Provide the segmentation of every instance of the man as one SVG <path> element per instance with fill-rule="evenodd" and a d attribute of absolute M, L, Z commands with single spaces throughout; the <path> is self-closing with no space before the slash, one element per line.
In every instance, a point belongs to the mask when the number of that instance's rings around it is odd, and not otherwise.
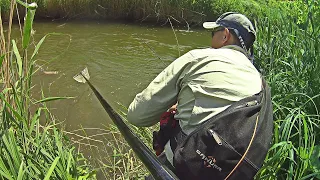
<path fill-rule="evenodd" d="M 229 12 L 222 15 L 214 22 L 206 22 L 202 24 L 204 28 L 212 31 L 212 41 L 211 48 L 203 49 L 196 49 L 189 52 L 180 57 L 173 62 L 158 75 L 141 93 L 137 94 L 132 103 L 130 104 L 127 117 L 129 122 L 137 126 L 150 126 L 156 124 L 159 120 L 161 114 L 174 105 L 176 105 L 176 113 L 174 117 L 178 120 L 182 131 L 187 135 L 197 128 L 198 125 L 206 121 L 227 108 L 234 102 L 260 92 L 262 83 L 259 73 L 252 63 L 253 59 L 252 48 L 256 36 L 256 32 L 253 25 L 248 18 L 243 15 L 238 13 Z M 165 153 L 168 160 L 172 165 L 173 158 L 173 154 L 171 150 L 170 143 L 166 143 Z"/>

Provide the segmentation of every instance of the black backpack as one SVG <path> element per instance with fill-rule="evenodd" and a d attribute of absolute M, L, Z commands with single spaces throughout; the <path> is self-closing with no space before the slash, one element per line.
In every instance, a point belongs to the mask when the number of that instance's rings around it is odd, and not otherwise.
<path fill-rule="evenodd" d="M 183 180 L 204 180 L 208 179 L 212 180 L 233 179 L 248 180 L 253 178 L 262 165 L 272 140 L 273 124 L 273 118 L 272 105 L 269 88 L 263 79 L 263 87 L 260 93 L 243 99 L 234 103 L 225 110 L 199 126 L 197 129 L 186 137 L 181 130 L 175 137 L 178 141 L 174 153 L 174 158 L 173 162 L 177 176 Z"/>

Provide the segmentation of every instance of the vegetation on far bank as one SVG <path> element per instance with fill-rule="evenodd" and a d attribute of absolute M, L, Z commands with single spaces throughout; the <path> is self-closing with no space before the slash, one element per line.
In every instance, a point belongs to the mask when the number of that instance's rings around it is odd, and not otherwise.
<path fill-rule="evenodd" d="M 131 21 L 141 22 L 148 21 L 153 23 L 157 22 L 162 24 L 168 22 L 168 19 L 177 24 L 184 25 L 198 25 L 207 20 L 213 20 L 223 13 L 228 11 L 239 12 L 244 14 L 254 19 L 261 17 L 265 17 L 267 14 L 271 15 L 276 8 L 288 7 L 280 12 L 285 15 L 289 15 L 301 18 L 301 14 L 305 12 L 309 6 L 301 6 L 300 0 L 298 1 L 288 1 L 270 0 L 266 1 L 262 0 L 231 0 L 227 1 L 221 0 L 122 0 L 118 1 L 102 0 L 97 1 L 89 0 L 77 1 L 79 0 L 25 0 L 30 3 L 35 1 L 39 7 L 36 16 L 37 19 L 44 18 L 64 20 L 87 18 L 106 19 L 125 19 Z M 3 0 L 0 2 L 0 6 L 2 9 L 2 14 L 7 16 L 10 8 L 10 0 Z M 22 7 L 19 12 L 24 15 L 24 10 Z"/>
<path fill-rule="evenodd" d="M 226 11 L 233 11 L 246 12 L 247 15 L 254 16 L 258 16 L 262 11 L 262 6 L 268 5 L 265 1 L 259 0 L 249 0 L 245 1 L 237 0 L 226 1 L 220 0 L 154 0 L 127 0 L 113 1 L 101 0 L 97 1 L 87 0 L 82 1 L 74 0 L 34 0 L 32 1 L 28 0 L 28 2 L 36 2 L 39 7 L 36 17 L 39 18 L 64 19 L 90 18 L 109 19 L 123 19 L 140 21 L 165 22 L 169 18 L 171 18 L 182 24 L 191 23 L 195 23 L 197 24 L 208 18 L 214 18 Z M 2 0 L 1 6 L 4 11 L 9 11 L 10 0 Z M 251 8 L 250 12 L 246 11 Z"/>
<path fill-rule="evenodd" d="M 267 80 L 272 90 L 272 97 L 274 108 L 274 136 L 272 146 L 263 165 L 255 179 L 320 179 L 320 149 L 319 138 L 320 78 L 318 74 L 320 70 L 320 8 L 318 0 L 277 1 L 273 0 L 266 1 L 254 0 L 245 1 L 239 0 L 191 0 L 109 1 L 101 0 L 97 1 L 55 0 L 48 1 L 42 0 L 35 0 L 39 6 L 36 14 L 34 7 L 23 3 L 11 5 L 11 0 L 0 0 L 1 15 L 0 24 L 0 53 L 1 77 L 0 82 L 1 90 L 0 97 L 1 101 L 0 124 L 0 179 L 48 179 L 52 177 L 59 179 L 83 179 L 95 178 L 95 173 L 81 153 L 77 152 L 63 132 L 57 128 L 56 121 L 46 106 L 45 102 L 64 98 L 60 97 L 49 98 L 44 95 L 42 100 L 33 99 L 31 84 L 33 74 L 36 70 L 34 63 L 37 52 L 46 37 L 38 42 L 34 52 L 28 52 L 34 15 L 38 18 L 69 19 L 82 18 L 125 19 L 139 21 L 148 21 L 165 23 L 169 20 L 178 24 L 187 25 L 200 25 L 204 21 L 209 19 L 213 20 L 225 11 L 236 11 L 245 14 L 252 19 L 256 20 L 258 35 L 255 45 L 255 63 Z M 108 136 L 103 143 L 106 148 L 98 150 L 101 155 L 98 166 L 106 179 L 128 178 L 132 177 L 141 178 L 148 173 L 119 134 L 116 128 L 112 126 L 106 128 Z M 11 19 L 25 16 L 27 14 L 21 34 L 22 42 L 16 42 L 10 36 Z M 133 128 L 150 146 L 152 132 L 147 128 Z M 9 30 L 5 32 L 3 27 L 4 19 L 9 26 Z M 14 7 L 18 7 L 21 16 L 17 16 Z M 43 124 L 39 123 L 40 118 L 44 118 L 47 123 Z"/>

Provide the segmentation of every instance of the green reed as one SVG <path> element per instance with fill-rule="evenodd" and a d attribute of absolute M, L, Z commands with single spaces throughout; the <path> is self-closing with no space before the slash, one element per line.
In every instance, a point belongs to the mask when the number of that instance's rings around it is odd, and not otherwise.
<path fill-rule="evenodd" d="M 305 22 L 297 23 L 297 18 L 292 19 L 287 16 L 282 16 L 261 19 L 259 23 L 258 41 L 256 45 L 256 59 L 258 65 L 266 76 L 272 91 L 272 98 L 274 106 L 274 117 L 275 123 L 273 144 L 265 161 L 265 164 L 257 176 L 257 179 L 313 179 L 320 177 L 319 147 L 319 120 L 320 96 L 319 92 L 320 84 L 320 78 L 317 74 L 320 70 L 319 24 L 314 24 L 314 21 L 309 19 L 314 13 L 313 3 L 305 4 L 300 0 L 301 6 L 309 6 L 308 11 L 301 15 Z M 278 13 L 274 11 L 272 16 Z"/>
<path fill-rule="evenodd" d="M 0 55 L 1 79 L 0 84 L 1 88 L 0 97 L 0 119 L 0 179 L 10 179 L 14 180 L 33 179 L 89 179 L 95 177 L 95 172 L 91 170 L 85 158 L 72 147 L 70 142 L 64 134 L 57 127 L 56 121 L 54 117 L 47 108 L 45 103 L 52 100 L 65 99 L 65 97 L 46 97 L 43 93 L 40 100 L 32 98 L 32 76 L 36 70 L 34 69 L 35 59 L 39 49 L 47 36 L 43 37 L 35 47 L 33 51 L 29 52 L 32 36 L 32 27 L 37 5 L 25 3 L 19 0 L 10 0 L 9 25 L 5 25 L 0 15 Z M 22 7 L 25 8 L 25 16 L 24 21 L 19 20 L 18 22 L 22 22 L 23 26 L 19 23 L 21 37 L 15 38 L 11 38 L 12 24 L 12 20 L 14 16 L 15 10 Z M 40 119 L 45 121 L 45 125 L 40 124 Z M 1 6 L 0 11 L 3 11 Z"/>
<path fill-rule="evenodd" d="M 119 131 L 116 126 L 112 125 L 107 125 L 104 130 L 108 132 L 108 136 L 105 135 L 103 143 L 105 148 L 102 151 L 101 148 L 97 148 L 100 157 L 98 162 L 96 163 L 99 168 L 100 172 L 99 173 L 103 175 L 104 179 L 142 179 L 149 174 L 148 170 L 136 155 L 132 149 L 128 144 Z M 138 133 L 142 130 L 132 126 L 131 125 L 131 129 Z M 145 143 L 150 145 L 150 141 L 145 141 Z M 142 138 L 145 136 L 141 136 Z"/>
<path fill-rule="evenodd" d="M 74 130 L 75 131 L 66 133 L 71 137 L 77 137 L 76 144 L 81 144 L 87 147 L 88 151 L 86 153 L 92 156 L 91 162 L 97 171 L 97 179 L 144 179 L 145 176 L 150 175 L 147 169 L 128 144 L 118 129 L 114 124 L 108 124 L 101 128 L 90 128 Z M 152 131 L 158 127 L 155 126 L 151 128 L 146 128 L 136 127 L 126 122 L 131 129 L 131 130 L 135 132 L 146 145 L 150 148 L 152 148 Z M 121 117 L 125 120 L 127 108 L 120 104 L 119 104 L 119 108 L 122 110 L 119 113 Z M 81 136 L 79 132 L 83 132 Z"/>

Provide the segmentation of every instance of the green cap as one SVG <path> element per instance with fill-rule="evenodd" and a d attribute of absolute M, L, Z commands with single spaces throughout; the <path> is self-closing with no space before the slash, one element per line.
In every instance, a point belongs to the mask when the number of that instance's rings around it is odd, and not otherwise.
<path fill-rule="evenodd" d="M 250 20 L 244 15 L 239 13 L 232 12 L 228 12 L 223 14 L 214 22 L 204 22 L 202 26 L 206 29 L 210 29 L 212 30 L 218 27 L 226 27 L 226 28 L 234 30 L 240 41 L 240 43 L 245 45 L 244 48 L 242 44 L 242 47 L 246 50 L 248 49 L 246 48 L 251 48 L 256 37 L 256 32 L 254 27 Z"/>

